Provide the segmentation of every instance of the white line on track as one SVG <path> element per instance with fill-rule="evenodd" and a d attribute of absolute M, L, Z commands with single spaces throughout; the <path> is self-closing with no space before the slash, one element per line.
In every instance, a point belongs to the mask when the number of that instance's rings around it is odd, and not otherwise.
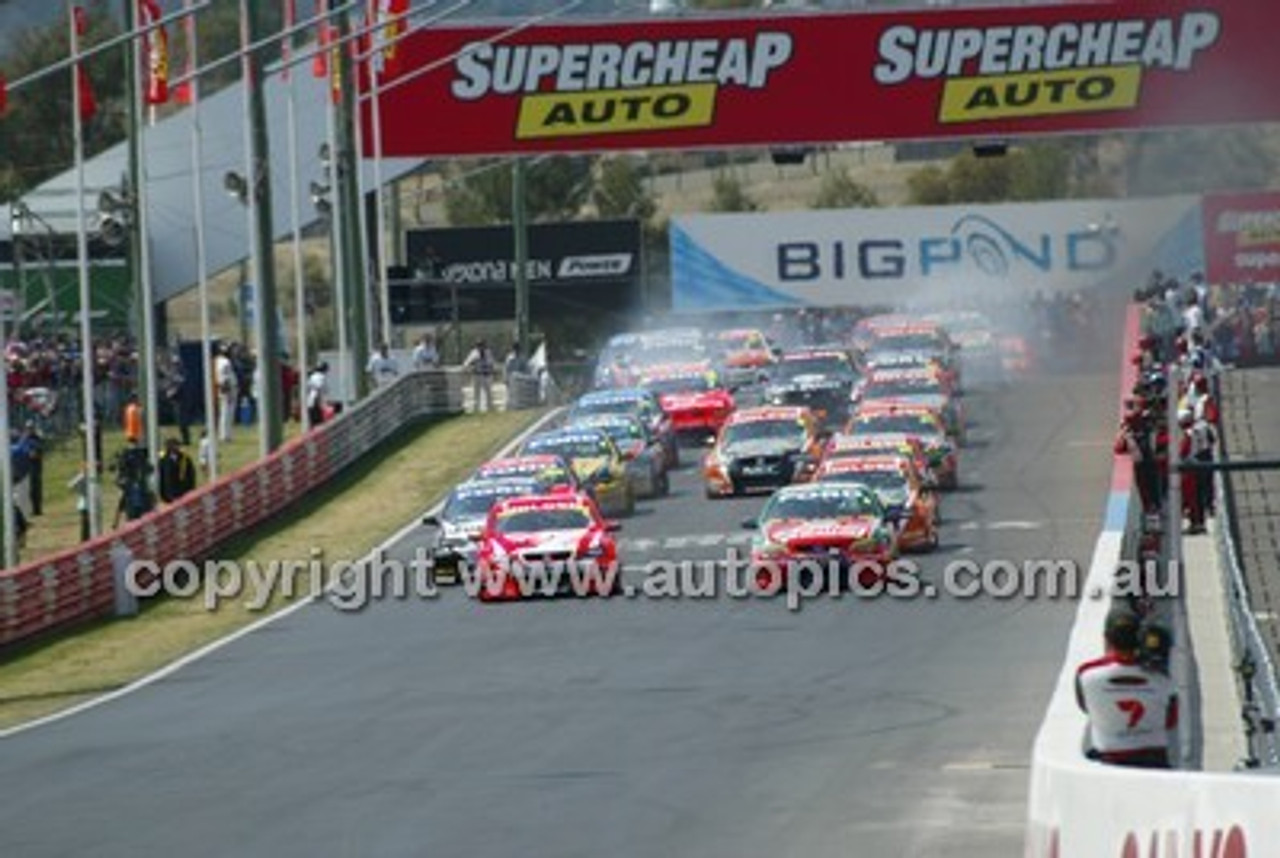
<path fill-rule="evenodd" d="M 215 640 L 122 687 L 63 710 L 5 729 L 0 729 L 0 739 L 10 738 L 24 732 L 54 723 L 124 697 L 147 687 L 189 665 L 260 629 L 289 616 L 314 602 L 329 591 L 327 587 L 322 593 L 309 595 L 247 626 Z M 417 515 L 406 525 L 371 551 L 361 562 L 372 562 L 380 551 L 385 551 L 422 525 L 421 520 L 424 515 L 439 514 L 448 496 L 438 500 L 427 510 Z M 564 409 L 556 409 L 537 421 L 508 442 L 495 454 L 495 458 L 508 455 L 528 437 L 559 416 Z"/>

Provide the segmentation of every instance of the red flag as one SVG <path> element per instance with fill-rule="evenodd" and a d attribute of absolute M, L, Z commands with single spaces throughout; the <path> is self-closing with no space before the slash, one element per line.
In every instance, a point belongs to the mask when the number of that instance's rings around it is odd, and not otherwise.
<path fill-rule="evenodd" d="M 409 0 L 378 0 L 380 21 L 386 22 L 381 31 L 382 52 L 378 65 L 384 78 L 397 75 L 401 53 L 399 42 L 407 30 L 407 22 L 405 16 L 409 9 Z"/>
<path fill-rule="evenodd" d="M 8 105 L 8 86 L 7 81 L 3 73 L 0 73 L 0 117 L 3 117 Z"/>
<path fill-rule="evenodd" d="M 177 103 L 184 106 L 190 105 L 193 100 L 193 78 L 195 70 L 196 35 L 195 29 L 196 23 L 196 16 L 191 13 L 191 0 L 184 0 L 183 8 L 188 14 L 182 19 L 182 24 L 185 47 L 185 59 L 183 79 L 174 89 L 174 98 Z"/>
<path fill-rule="evenodd" d="M 318 51 L 313 57 L 312 66 L 312 73 L 315 78 L 323 78 L 329 75 L 327 56 L 327 47 L 331 44 L 330 26 L 328 21 L 326 17 L 320 21 L 318 29 Z M 327 0 L 321 0 L 318 4 L 318 14 L 327 16 L 328 8 Z"/>
<path fill-rule="evenodd" d="M 282 72 L 282 79 L 287 82 L 290 77 L 290 64 L 294 35 L 291 31 L 296 24 L 296 0 L 284 0 L 283 17 L 283 25 L 286 34 L 281 42 L 281 57 L 283 65 Z"/>
<path fill-rule="evenodd" d="M 146 74 L 144 89 L 146 104 L 154 106 L 166 103 L 169 97 L 169 49 L 167 33 L 163 27 L 156 26 L 148 30 L 143 37 L 143 66 Z M 143 27 L 153 26 L 163 17 L 162 9 L 152 0 L 138 0 L 138 20 Z"/>
<path fill-rule="evenodd" d="M 82 122 L 89 122 L 96 113 L 97 107 L 90 79 L 82 64 L 76 63 L 76 73 L 78 82 L 79 98 L 77 108 Z M 76 5 L 72 10 L 75 33 L 77 37 L 82 37 L 87 34 L 88 24 L 88 19 L 84 9 Z"/>

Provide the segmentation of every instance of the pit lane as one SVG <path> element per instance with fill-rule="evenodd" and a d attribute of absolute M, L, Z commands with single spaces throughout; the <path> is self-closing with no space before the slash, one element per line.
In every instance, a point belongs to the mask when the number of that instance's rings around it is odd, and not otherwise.
<path fill-rule="evenodd" d="M 16 855 L 537 855 L 986 856 L 1020 854 L 1029 748 L 1056 674 L 1075 607 L 1067 601 L 817 600 L 792 613 L 780 601 L 564 600 L 484 607 L 452 591 L 439 601 L 381 602 L 354 616 L 318 604 L 255 633 L 144 690 L 98 709 L 0 743 L 0 762 L 9 785 L 0 812 L 8 851 Z M 1077 375 L 1022 382 L 968 400 L 976 425 L 962 462 L 962 489 L 945 497 L 942 550 L 919 559 L 928 577 L 951 557 L 1086 559 L 1099 527 L 1108 469 L 1116 383 L 1107 375 Z M 689 455 L 669 498 L 645 502 L 624 525 L 624 562 L 715 559 L 744 534 L 739 522 L 759 510 L 763 498 L 707 501 Z M 404 557 L 430 536 L 424 529 L 395 550 Z"/>

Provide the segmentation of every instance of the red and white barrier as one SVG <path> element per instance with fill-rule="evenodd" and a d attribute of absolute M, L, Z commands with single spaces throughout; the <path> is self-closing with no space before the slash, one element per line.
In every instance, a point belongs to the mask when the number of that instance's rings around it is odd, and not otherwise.
<path fill-rule="evenodd" d="M 462 412 L 462 379 L 454 369 L 410 373 L 336 419 L 287 444 L 269 456 L 192 493 L 177 504 L 165 507 L 120 529 L 66 551 L 12 569 L 0 570 L 0 648 L 55 629 L 60 629 L 112 614 L 117 608 L 112 556 L 126 550 L 135 559 L 154 561 L 159 567 L 178 559 L 199 560 L 210 556 L 218 545 L 273 516 L 324 483 L 405 426 L 428 417 Z"/>

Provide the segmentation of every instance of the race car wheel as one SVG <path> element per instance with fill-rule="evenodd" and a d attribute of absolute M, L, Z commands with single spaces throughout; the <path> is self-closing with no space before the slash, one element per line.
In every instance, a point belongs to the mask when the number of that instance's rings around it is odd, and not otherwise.
<path fill-rule="evenodd" d="M 673 439 L 668 449 L 669 451 L 667 458 L 668 460 L 668 469 L 672 470 L 680 468 L 680 461 L 679 446 L 677 442 Z"/>
<path fill-rule="evenodd" d="M 635 492 L 632 486 L 628 484 L 625 491 L 625 498 L 623 508 L 623 516 L 633 516 L 636 509 L 636 501 Z"/>
<path fill-rule="evenodd" d="M 670 482 L 669 475 L 664 469 L 654 477 L 655 492 L 656 496 L 667 496 L 670 492 Z"/>

